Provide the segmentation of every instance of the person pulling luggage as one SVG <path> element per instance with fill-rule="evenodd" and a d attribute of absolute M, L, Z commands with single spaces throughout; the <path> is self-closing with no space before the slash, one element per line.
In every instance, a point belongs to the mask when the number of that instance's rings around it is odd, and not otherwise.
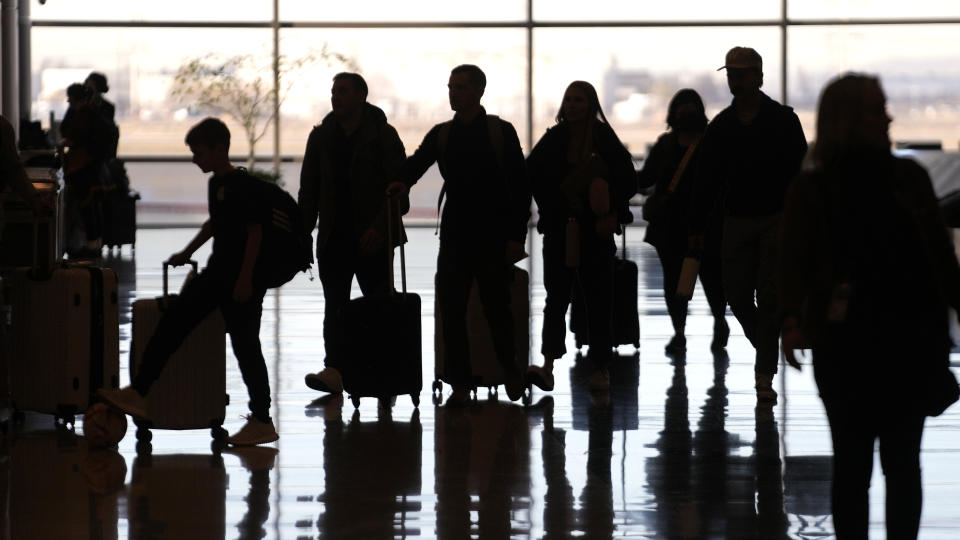
<path fill-rule="evenodd" d="M 514 126 L 495 116 L 488 116 L 480 101 L 486 87 L 486 76 L 478 66 L 466 64 L 455 67 L 450 74 L 448 85 L 450 105 L 455 114 L 453 120 L 434 126 L 427 134 L 414 154 L 407 159 L 395 181 L 388 188 L 388 194 L 404 194 L 437 162 L 444 182 L 440 197 L 448 199 L 440 220 L 440 246 L 437 263 L 437 296 L 443 316 L 442 333 L 447 352 L 443 375 L 453 389 L 446 406 L 464 406 L 468 401 L 472 381 L 466 323 L 467 304 L 472 284 L 476 280 L 483 309 L 490 327 L 497 358 L 504 370 L 506 391 L 510 400 L 519 400 L 525 391 L 523 374 L 515 361 L 514 332 L 509 302 L 511 266 L 525 256 L 524 246 L 532 198 L 521 147 Z"/>

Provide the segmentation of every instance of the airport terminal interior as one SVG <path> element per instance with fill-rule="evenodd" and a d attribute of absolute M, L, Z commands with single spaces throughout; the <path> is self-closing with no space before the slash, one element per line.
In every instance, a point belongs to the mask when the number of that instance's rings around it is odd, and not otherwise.
<path fill-rule="evenodd" d="M 435 168 L 412 190 L 405 251 L 405 289 L 421 298 L 422 392 L 386 400 L 325 394 L 306 387 L 303 375 L 322 369 L 324 298 L 316 268 L 265 295 L 260 338 L 269 373 L 276 442 L 246 449 L 225 445 L 208 429 L 142 431 L 131 422 L 117 446 L 99 446 L 87 439 L 82 413 L 68 422 L 49 414 L 5 409 L 0 421 L 0 539 L 257 538 L 282 539 L 482 538 L 835 539 L 830 502 L 832 467 L 830 430 L 807 355 L 799 372 L 780 361 L 776 403 L 758 403 L 754 384 L 754 350 L 729 310 L 730 339 L 725 351 L 711 351 L 713 320 L 700 285 L 690 303 L 686 355 L 664 354 L 673 331 L 663 298 L 663 276 L 655 250 L 643 241 L 646 225 L 634 198 L 634 222 L 617 238 L 618 256 L 638 265 L 639 344 L 620 344 L 610 365 L 610 393 L 590 393 L 587 349 L 568 331 L 565 355 L 556 362 L 554 391 L 531 390 L 521 401 L 509 402 L 504 388 L 479 388 L 467 408 L 444 408 L 450 386 L 435 387 L 436 204 L 441 180 Z M 496 0 L 466 9 L 460 2 L 375 0 L 334 5 L 293 0 L 214 2 L 106 0 L 102 2 L 2 0 L 3 115 L 34 122 L 50 142 L 66 109 L 65 88 L 95 70 L 108 75 L 120 133 L 119 154 L 136 196 L 136 244 L 104 249 L 96 263 L 115 270 L 118 280 L 120 384 L 129 382 L 133 302 L 158 297 L 163 291 L 162 262 L 189 242 L 206 216 L 206 176 L 193 165 L 183 139 L 186 129 L 210 113 L 223 117 L 235 136 L 230 153 L 237 164 L 277 171 L 284 188 L 296 197 L 304 146 L 310 129 L 330 111 L 330 78 L 339 71 L 360 71 L 370 85 L 369 101 L 384 110 L 410 154 L 433 124 L 450 119 L 446 85 L 450 67 L 467 62 L 483 66 L 489 81 L 483 103 L 488 111 L 514 123 L 526 153 L 553 122 L 567 83 L 580 78 L 596 85 L 606 116 L 639 165 L 664 126 L 667 102 L 680 87 L 697 88 L 711 117 L 731 102 L 725 76 L 716 71 L 731 46 L 749 45 L 763 54 L 766 94 L 795 108 L 808 140 L 813 138 L 817 97 L 826 80 L 848 69 L 876 73 L 884 84 L 892 117 L 891 138 L 929 170 L 941 201 L 960 193 L 960 2 L 844 0 L 651 3 L 618 1 Z M 924 492 L 920 539 L 960 538 L 960 405 L 925 421 L 921 457 Z M 256 138 L 227 109 L 199 105 L 178 76 L 191 61 L 240 61 L 240 81 L 286 81 L 282 103 L 257 111 Z M 529 357 L 539 365 L 545 294 L 541 237 L 535 230 L 535 208 L 521 267 L 530 275 Z M 227 341 L 225 430 L 235 432 L 248 411 L 246 389 Z M 884 481 L 876 456 L 870 492 L 870 538 L 885 538 Z M 185 273 L 171 270 L 170 290 L 178 290 Z M 46 328 L 43 335 L 62 340 L 63 329 Z M 208 244 L 194 256 L 202 265 L 211 251 Z M 951 369 L 960 374 L 960 352 L 952 353 Z M 396 257 L 395 287 L 401 289 L 400 257 Z"/>

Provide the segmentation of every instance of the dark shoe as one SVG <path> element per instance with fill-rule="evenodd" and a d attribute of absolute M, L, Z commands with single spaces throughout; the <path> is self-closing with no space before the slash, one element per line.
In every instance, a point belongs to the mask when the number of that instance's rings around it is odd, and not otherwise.
<path fill-rule="evenodd" d="M 537 387 L 544 391 L 552 391 L 554 387 L 554 377 L 551 370 L 541 366 L 530 365 L 527 369 L 526 376 L 526 382 L 529 384 Z"/>
<path fill-rule="evenodd" d="M 524 393 L 526 389 L 526 385 L 524 381 L 524 375 L 517 369 L 507 376 L 504 386 L 506 390 L 509 401 L 517 401 L 523 398 Z"/>
<path fill-rule="evenodd" d="M 723 318 L 714 323 L 713 338 L 710 347 L 711 351 L 715 352 L 724 349 L 727 345 L 730 332 L 729 326 Z"/>
<path fill-rule="evenodd" d="M 686 353 L 686 337 L 682 334 L 675 334 L 664 348 L 667 355 L 681 355 Z"/>

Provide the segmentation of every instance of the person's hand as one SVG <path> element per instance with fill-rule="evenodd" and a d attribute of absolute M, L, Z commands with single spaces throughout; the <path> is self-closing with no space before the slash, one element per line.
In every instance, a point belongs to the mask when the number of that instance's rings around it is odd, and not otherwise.
<path fill-rule="evenodd" d="M 803 342 L 804 340 L 802 332 L 795 317 L 787 317 L 783 322 L 781 330 L 781 347 L 784 360 L 791 366 L 798 370 L 803 369 L 796 357 L 796 352 L 803 349 Z"/>
<path fill-rule="evenodd" d="M 404 183 L 399 181 L 395 181 L 390 183 L 387 187 L 386 191 L 386 195 L 390 197 L 397 196 L 401 196 L 406 194 L 409 190 L 408 186 Z"/>
<path fill-rule="evenodd" d="M 184 252 L 179 252 L 170 256 L 167 261 L 168 264 L 175 267 L 181 266 L 187 264 L 190 260 L 190 255 Z"/>
<path fill-rule="evenodd" d="M 604 216 L 598 218 L 595 223 L 595 230 L 598 236 L 606 236 L 616 232 L 617 224 L 617 215 L 614 213 L 609 213 Z"/>
<path fill-rule="evenodd" d="M 249 300 L 252 295 L 252 284 L 250 279 L 242 276 L 238 278 L 238 279 L 235 285 L 233 293 L 233 300 L 237 303 L 243 303 Z"/>
<path fill-rule="evenodd" d="M 512 265 L 528 256 L 524 249 L 524 245 L 521 241 L 511 240 L 507 242 L 505 255 L 507 264 Z"/>
<path fill-rule="evenodd" d="M 383 238 L 376 229 L 370 228 L 362 235 L 359 241 L 359 250 L 362 255 L 372 255 L 379 251 L 383 244 Z"/>

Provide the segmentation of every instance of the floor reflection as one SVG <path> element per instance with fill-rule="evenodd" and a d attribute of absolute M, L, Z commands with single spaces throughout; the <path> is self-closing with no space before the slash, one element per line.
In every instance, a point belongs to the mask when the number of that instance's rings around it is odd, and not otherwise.
<path fill-rule="evenodd" d="M 592 395 L 585 386 L 591 363 L 574 352 L 556 362 L 556 390 L 548 395 L 536 392 L 528 405 L 508 403 L 502 393 L 486 394 L 463 410 L 434 407 L 423 393 L 419 409 L 403 396 L 394 402 L 363 401 L 357 409 L 339 397 L 325 397 L 304 387 L 301 377 L 321 366 L 323 301 L 319 283 L 302 276 L 267 298 L 262 329 L 280 441 L 262 448 L 232 449 L 211 443 L 208 430 L 155 430 L 151 453 L 138 453 L 132 428 L 116 448 L 92 448 L 84 437 L 82 421 L 74 431 L 55 429 L 50 416 L 27 413 L 23 424 L 7 424 L 0 445 L 0 539 L 285 538 L 303 539 L 468 538 L 565 539 L 569 538 L 728 539 L 833 538 L 829 501 L 830 435 L 809 369 L 777 378 L 780 404 L 757 408 L 753 387 L 753 350 L 736 330 L 726 353 L 709 353 L 713 317 L 699 291 L 690 304 L 687 357 L 670 358 L 662 350 L 673 331 L 663 308 L 655 253 L 639 241 L 643 231 L 630 231 L 629 254 L 640 266 L 641 347 L 624 346 L 610 363 L 610 393 Z M 954 502 L 960 495 L 957 472 L 960 406 L 926 424 L 923 455 L 925 492 L 922 539 L 960 537 Z M 158 295 L 161 289 L 160 262 L 192 237 L 193 230 L 140 230 L 137 254 L 125 252 L 104 259 L 119 272 L 122 379 L 126 381 L 130 333 L 129 307 L 134 300 Z M 432 281 L 437 247 L 431 229 L 411 229 L 407 253 L 409 285 L 423 298 L 424 387 L 429 392 L 433 361 Z M 241 425 L 246 393 L 231 353 L 227 355 L 227 392 L 233 397 L 224 427 L 232 431 Z M 542 273 L 531 265 L 531 351 L 538 351 L 543 299 Z M 874 511 L 870 530 L 883 531 L 883 516 Z M 883 489 L 873 489 L 873 507 L 882 508 Z M 540 253 L 536 237 L 528 252 Z"/>

